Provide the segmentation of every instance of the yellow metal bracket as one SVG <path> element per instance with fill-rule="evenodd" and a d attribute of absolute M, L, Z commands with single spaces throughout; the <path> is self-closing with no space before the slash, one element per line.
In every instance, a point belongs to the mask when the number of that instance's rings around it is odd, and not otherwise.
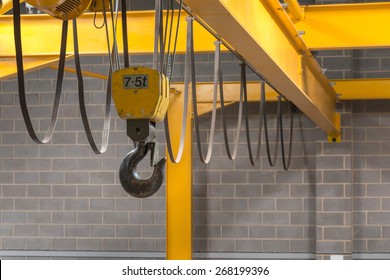
<path fill-rule="evenodd" d="M 295 23 L 296 28 L 305 32 L 303 38 L 308 47 L 312 49 L 334 49 L 357 48 L 377 48 L 390 46 L 390 30 L 388 26 L 390 15 L 390 3 L 382 3 L 365 3 L 343 4 L 303 6 L 305 15 L 304 19 Z"/>
<path fill-rule="evenodd" d="M 342 136 L 341 132 L 339 133 L 333 134 L 329 134 L 328 137 L 328 142 L 333 143 L 338 143 L 342 141 Z M 340 113 L 336 113 L 335 115 L 335 119 L 334 121 L 340 132 L 341 130 L 341 115 Z"/>

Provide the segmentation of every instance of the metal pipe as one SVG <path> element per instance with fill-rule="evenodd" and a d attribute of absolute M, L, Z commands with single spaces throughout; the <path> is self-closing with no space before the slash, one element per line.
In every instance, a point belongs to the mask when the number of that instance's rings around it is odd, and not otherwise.
<path fill-rule="evenodd" d="M 304 19 L 304 12 L 297 0 L 283 0 L 284 3 L 287 4 L 287 8 L 291 13 L 294 18 L 299 21 L 300 21 Z"/>

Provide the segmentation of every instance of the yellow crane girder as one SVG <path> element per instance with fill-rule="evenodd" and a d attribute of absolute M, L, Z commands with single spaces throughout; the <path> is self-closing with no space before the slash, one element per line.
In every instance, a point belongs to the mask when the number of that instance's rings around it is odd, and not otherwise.
<path fill-rule="evenodd" d="M 48 55 L 58 55 L 60 47 L 60 35 L 62 22 L 47 15 L 40 14 L 40 15 L 21 15 L 22 29 L 23 53 L 24 57 Z M 129 52 L 135 54 L 153 53 L 154 41 L 154 19 L 155 15 L 154 11 L 136 11 L 127 13 L 129 48 Z M 105 28 L 98 29 L 94 27 L 94 13 L 85 13 L 77 19 L 77 23 L 79 36 L 79 47 L 81 55 L 103 55 L 108 53 L 107 46 Z M 0 17 L 0 58 L 4 58 L 15 57 L 12 16 L 4 15 Z M 196 43 L 196 51 L 201 52 L 209 52 L 214 50 L 213 42 L 215 38 L 200 26 L 196 24 L 194 27 L 198 39 Z M 180 26 L 177 47 L 177 53 L 185 53 L 185 18 L 187 14 L 183 12 Z M 123 52 L 123 43 L 121 33 L 122 28 L 120 19 L 118 20 L 117 33 L 117 40 L 119 52 Z M 73 54 L 73 38 L 72 25 L 70 24 L 69 29 L 67 53 Z M 100 12 L 96 16 L 95 22 L 99 27 L 103 22 L 103 17 Z M 174 24 L 174 29 L 177 22 L 178 13 L 175 11 Z M 112 21 L 108 14 L 108 22 Z M 110 40 L 112 44 L 112 36 Z"/>
<path fill-rule="evenodd" d="M 21 15 L 22 29 L 23 55 L 26 60 L 25 70 L 28 71 L 39 69 L 55 62 L 55 56 L 58 56 L 60 48 L 60 34 L 62 25 L 61 21 L 44 14 L 38 15 Z M 155 13 L 152 11 L 139 11 L 135 12 L 127 12 L 129 48 L 129 52 L 133 54 L 148 54 L 153 53 L 154 21 Z M 79 49 L 81 55 L 106 55 L 108 51 L 105 31 L 104 28 L 98 29 L 94 27 L 94 14 L 87 13 L 78 18 L 77 22 L 79 37 Z M 14 62 L 15 53 L 12 16 L 3 14 L 0 18 L 0 80 L 16 75 L 16 66 Z M 216 39 L 199 25 L 196 23 L 194 27 L 198 40 L 195 47 L 197 52 L 213 52 L 215 47 L 213 43 Z M 177 47 L 177 53 L 185 53 L 185 23 L 184 18 L 189 15 L 182 11 Z M 67 52 L 68 56 L 73 55 L 73 39 L 72 24 L 70 21 L 68 36 L 68 43 Z M 118 20 L 117 33 L 119 52 L 123 52 L 123 44 L 122 37 L 120 33 L 122 29 L 121 22 Z M 99 12 L 96 16 L 95 23 L 99 25 L 103 22 L 103 16 Z M 175 12 L 175 16 L 173 22 L 177 23 L 178 12 Z M 12 1 L 6 0 L 5 4 L 9 4 Z M 108 14 L 108 22 L 112 21 Z M 5 5 L 2 10 L 6 11 Z M 111 36 L 110 43 L 113 41 Z"/>
<path fill-rule="evenodd" d="M 303 6 L 304 14 L 304 19 L 295 23 L 296 28 L 304 33 L 302 37 L 309 48 L 321 50 L 355 48 L 371 48 L 390 47 L 390 30 L 388 26 L 390 15 L 390 3 L 360 3 L 356 4 L 343 4 Z"/>

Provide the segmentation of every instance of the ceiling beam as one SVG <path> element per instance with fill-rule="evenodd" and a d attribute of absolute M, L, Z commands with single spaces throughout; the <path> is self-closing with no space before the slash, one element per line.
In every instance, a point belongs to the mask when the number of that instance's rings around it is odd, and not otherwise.
<path fill-rule="evenodd" d="M 321 5 L 303 6 L 304 12 L 304 19 L 295 23 L 297 29 L 304 32 L 303 39 L 309 48 L 313 49 L 324 50 L 352 48 L 377 48 L 390 46 L 390 29 L 388 25 L 390 17 L 390 3 L 362 3 L 358 4 L 347 4 Z"/>
<path fill-rule="evenodd" d="M 22 29 L 23 57 L 38 56 L 58 55 L 60 48 L 60 38 L 62 25 L 62 21 L 53 18 L 47 15 L 40 14 L 38 15 L 21 15 Z M 154 41 L 154 11 L 138 11 L 134 12 L 127 12 L 129 52 L 135 54 L 148 54 L 153 53 Z M 85 13 L 77 19 L 77 23 L 79 36 L 79 44 L 80 54 L 89 55 L 107 55 L 107 46 L 105 28 L 98 29 L 94 27 L 94 13 Z M 15 57 L 15 51 L 13 33 L 13 25 L 12 16 L 0 16 L 0 58 L 6 58 Z M 195 46 L 197 52 L 209 52 L 214 51 L 215 47 L 213 43 L 215 39 L 212 35 L 199 25 L 195 24 L 194 28 L 198 39 Z M 182 12 L 177 47 L 177 53 L 185 53 L 185 22 L 184 18 L 188 15 L 184 12 Z M 73 38 L 72 25 L 70 21 L 68 36 L 68 44 L 67 53 L 73 54 Z M 122 26 L 118 19 L 117 36 L 119 52 L 123 54 L 123 42 L 121 34 Z M 103 16 L 99 12 L 96 16 L 96 22 L 99 26 L 103 21 Z M 178 13 L 176 10 L 174 21 L 174 31 L 177 21 Z M 107 21 L 111 22 L 110 16 Z M 110 41 L 112 44 L 112 37 Z"/>
<path fill-rule="evenodd" d="M 328 135 L 340 135 L 337 114 L 335 110 L 336 94 L 325 75 L 321 73 L 320 67 L 304 43 L 289 16 L 277 0 L 211 0 L 207 1 L 201 0 L 184 0 L 193 15 L 211 29 L 228 45 L 242 56 L 256 72 L 260 74 L 280 92 L 291 101 Z"/>
<path fill-rule="evenodd" d="M 390 3 L 368 3 L 300 6 L 294 5 L 295 0 L 285 0 L 289 5 L 287 9 L 295 11 L 303 10 L 298 21 L 294 21 L 296 30 L 301 31 L 302 37 L 308 48 L 321 50 L 347 48 L 377 48 L 390 46 L 390 29 L 386 28 L 390 12 Z M 130 24 L 130 32 L 137 37 L 137 24 L 142 24 L 144 32 L 147 36 L 142 36 L 143 46 L 137 45 L 130 35 L 130 46 L 131 52 L 137 52 L 141 53 L 152 52 L 152 37 L 154 25 L 149 23 L 154 21 L 154 12 L 150 11 L 128 12 L 128 20 Z M 25 30 L 23 35 L 27 41 L 29 37 L 42 38 L 51 31 L 56 30 L 57 35 L 60 29 L 60 21 L 45 15 L 22 15 Z M 97 38 L 104 38 L 104 30 L 97 30 L 93 27 L 92 14 L 84 14 L 79 20 L 79 30 L 85 30 L 84 25 L 89 32 L 85 40 L 81 39 L 82 52 L 88 55 L 92 52 L 106 54 L 105 45 L 98 45 L 99 50 L 90 46 L 89 42 L 95 42 Z M 13 52 L 7 46 L 14 46 L 8 43 L 10 38 L 4 35 L 12 35 L 12 16 L 1 16 L 0 21 L 0 40 L 5 43 L 0 45 L 0 57 L 12 56 Z M 56 54 L 58 48 L 51 50 L 52 45 L 59 46 L 59 42 L 43 46 L 37 50 L 33 45 L 32 50 L 28 50 L 26 55 L 51 54 Z M 211 51 L 213 46 L 209 47 L 207 42 L 214 39 L 198 26 L 195 26 L 196 32 L 203 34 L 196 37 L 205 36 L 210 39 L 197 42 L 197 48 L 202 51 Z M 3 0 L 3 6 L 0 10 L 0 16 L 12 8 L 12 0 Z M 178 50 L 184 53 L 184 38 L 180 38 Z M 46 28 L 37 31 L 37 24 L 41 27 L 44 23 Z M 182 25 L 180 30 L 181 34 L 186 34 Z M 101 22 L 102 17 L 99 13 L 97 21 Z M 188 16 L 184 12 L 183 17 Z"/>
<path fill-rule="evenodd" d="M 383 99 L 389 99 L 390 87 L 390 79 L 376 78 L 378 79 L 356 79 L 338 80 L 334 80 L 335 86 L 334 84 L 335 89 L 339 95 L 339 100 L 360 100 Z"/>

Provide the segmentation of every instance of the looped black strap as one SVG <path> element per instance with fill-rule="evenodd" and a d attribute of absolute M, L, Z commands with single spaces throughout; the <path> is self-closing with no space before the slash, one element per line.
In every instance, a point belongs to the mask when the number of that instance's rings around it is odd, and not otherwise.
<path fill-rule="evenodd" d="M 292 149 L 293 131 L 293 127 L 295 106 L 289 101 L 288 100 L 289 110 L 290 120 L 289 141 L 289 147 L 287 161 L 286 159 L 284 143 L 283 128 L 283 120 L 282 113 L 281 113 L 279 118 L 280 126 L 280 133 L 281 147 L 283 166 L 284 170 L 288 170 L 290 166 L 291 160 Z"/>
<path fill-rule="evenodd" d="M 276 131 L 275 144 L 273 156 L 271 159 L 271 157 L 268 131 L 267 116 L 266 110 L 264 110 L 264 128 L 266 144 L 267 155 L 270 166 L 274 166 L 276 162 L 278 150 L 279 140 L 280 125 L 281 107 L 281 97 L 279 94 L 278 96 L 277 110 L 276 125 Z"/>
<path fill-rule="evenodd" d="M 127 5 L 126 0 L 122 0 L 121 3 L 121 10 L 122 18 L 121 16 L 122 22 L 122 28 L 123 46 L 124 66 L 126 68 L 128 68 L 130 66 L 129 55 L 128 44 L 128 40 L 127 22 Z"/>
<path fill-rule="evenodd" d="M 89 143 L 93 151 L 97 154 L 104 153 L 107 149 L 108 145 L 109 133 L 110 129 L 111 109 L 111 68 L 109 71 L 107 87 L 106 95 L 105 108 L 104 122 L 103 127 L 101 148 L 99 149 L 96 144 L 92 134 L 88 119 L 85 101 L 84 94 L 83 75 L 82 75 L 80 59 L 79 51 L 78 46 L 77 23 L 76 19 L 73 19 L 73 32 L 74 46 L 75 62 L 76 72 L 78 84 L 78 91 L 80 112 L 83 124 L 86 134 Z"/>
<path fill-rule="evenodd" d="M 248 151 L 250 161 L 252 166 L 256 166 L 259 161 L 260 157 L 261 145 L 262 130 L 263 118 L 265 102 L 265 82 L 263 81 L 260 82 L 260 94 L 259 123 L 257 145 L 256 153 L 256 157 L 254 158 L 252 150 L 252 146 L 250 136 L 249 121 L 248 104 L 247 89 L 246 70 L 246 66 L 243 62 L 241 65 L 241 89 L 244 93 L 244 112 L 246 131 L 246 135 Z"/>
<path fill-rule="evenodd" d="M 225 110 L 224 97 L 223 82 L 223 78 L 221 66 L 220 53 L 220 45 L 216 52 L 216 56 L 218 56 L 218 77 L 219 81 L 220 103 L 220 109 L 221 113 L 222 123 L 224 138 L 225 148 L 229 159 L 232 160 L 236 158 L 238 147 L 241 129 L 243 110 L 243 93 L 244 95 L 242 88 L 240 91 L 239 104 L 239 108 L 237 124 L 235 131 L 235 136 L 233 146 L 233 152 L 231 152 L 228 139 L 227 127 Z"/>
<path fill-rule="evenodd" d="M 28 109 L 26 98 L 26 94 L 25 85 L 22 47 L 21 34 L 20 7 L 19 0 L 13 0 L 13 12 L 14 34 L 16 58 L 19 95 L 19 101 L 23 117 L 28 133 L 34 142 L 40 144 L 48 143 L 52 138 L 55 127 L 58 119 L 58 115 L 60 104 L 64 74 L 67 41 L 68 21 L 63 21 L 62 28 L 61 46 L 58 66 L 57 81 L 51 118 L 50 121 L 49 126 L 42 141 L 37 135 L 34 129 Z"/>

